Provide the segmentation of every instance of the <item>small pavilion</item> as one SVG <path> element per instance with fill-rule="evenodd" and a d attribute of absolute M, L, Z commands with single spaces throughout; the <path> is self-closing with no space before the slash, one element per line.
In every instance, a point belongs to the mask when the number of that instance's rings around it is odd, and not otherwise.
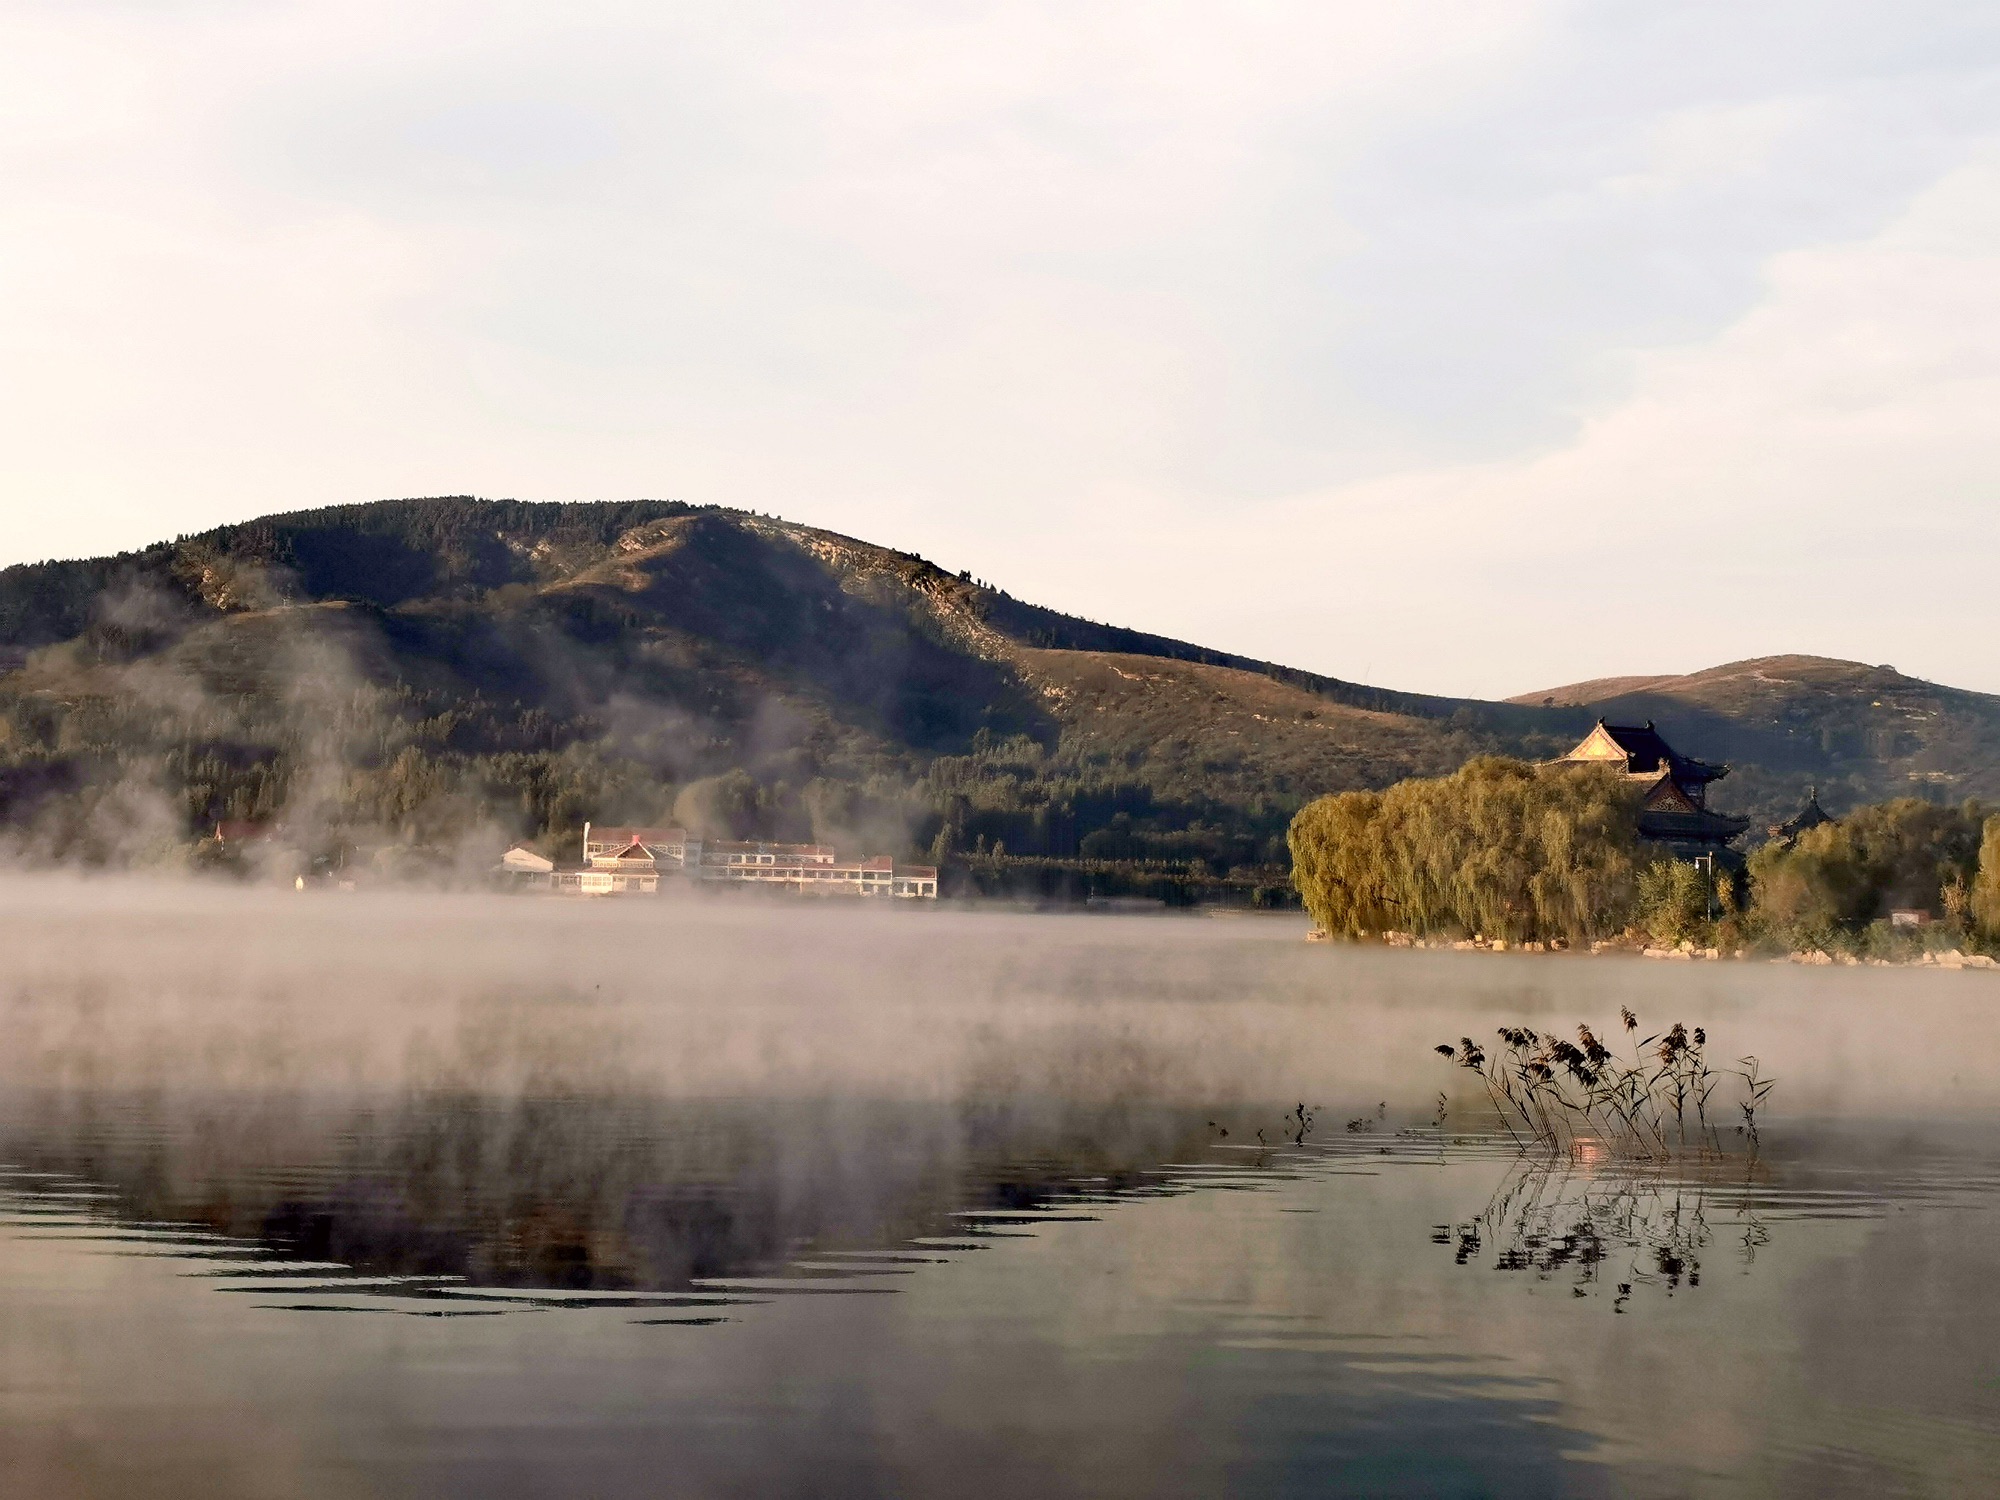
<path fill-rule="evenodd" d="M 1816 785 L 1808 788 L 1808 797 L 1805 806 L 1789 820 L 1769 827 L 1767 831 L 1773 840 L 1788 846 L 1796 842 L 1801 835 L 1813 829 L 1837 821 L 1823 810 L 1817 799 Z"/>

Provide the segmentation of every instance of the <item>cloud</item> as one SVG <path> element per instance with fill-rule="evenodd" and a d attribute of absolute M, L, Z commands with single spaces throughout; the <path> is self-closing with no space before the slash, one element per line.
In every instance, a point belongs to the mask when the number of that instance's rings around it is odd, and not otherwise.
<path fill-rule="evenodd" d="M 1303 556 L 1324 558 L 1337 592 L 1309 601 L 1281 596 L 1247 633 L 1267 648 L 1307 638 L 1326 619 L 1404 648 L 1377 648 L 1392 680 L 1411 680 L 1425 660 L 1462 659 L 1465 687 L 1495 695 L 1549 685 L 1525 674 L 1560 653 L 1572 678 L 1692 667 L 1793 649 L 1888 661 L 1962 684 L 2000 690 L 1990 654 L 1990 560 L 2000 548 L 2000 431 L 1990 417 L 2000 399 L 2000 151 L 1944 177 L 1877 236 L 1773 257 L 1759 303 L 1711 340 L 1634 356 L 1630 395 L 1584 422 L 1572 440 L 1508 460 L 1405 472 L 1272 505 L 1253 529 L 1291 536 Z M 1223 571 L 1251 565 L 1222 533 L 1204 545 Z M 1490 644 L 1466 638 L 1470 618 L 1487 621 Z"/>
<path fill-rule="evenodd" d="M 1596 655 L 1545 625 L 1584 583 L 1622 588 L 1659 506 L 1673 506 L 1747 644 L 1794 622 L 1799 643 L 1992 676 L 1919 614 L 1851 606 L 1882 578 L 1869 524 L 1889 511 L 1978 537 L 1986 444 L 1957 413 L 1967 387 L 1925 362 L 1949 332 L 1924 307 L 1926 277 L 1981 273 L 1937 252 L 1915 272 L 1884 236 L 1979 187 L 2000 122 L 2000 40 L 1982 5 L 1610 8 L 1579 4 L 949 5 L 438 4 L 25 6 L 0 23 L 0 229 L 3 560 L 98 552 L 273 509 L 441 491 L 556 499 L 668 495 L 788 514 L 969 566 L 1026 598 L 1324 669 L 1441 690 L 1509 689 L 1596 669 Z M 1407 504 L 1423 530 L 1375 524 Z M 1524 638 L 1490 638 L 1499 606 Z M 1873 415 L 1831 425 L 1845 398 Z"/>

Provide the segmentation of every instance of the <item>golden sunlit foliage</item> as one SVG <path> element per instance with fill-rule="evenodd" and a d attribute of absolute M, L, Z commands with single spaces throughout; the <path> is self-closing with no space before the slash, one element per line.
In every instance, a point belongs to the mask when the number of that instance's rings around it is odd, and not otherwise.
<path fill-rule="evenodd" d="M 1344 938 L 1403 931 L 1417 936 L 1570 942 L 1623 935 L 1675 946 L 1807 950 L 1889 957 L 2000 939 L 2000 820 L 1974 802 L 1951 808 L 1909 797 L 1859 808 L 1792 841 L 1771 841 L 1748 857 L 1726 854 L 1712 864 L 1688 862 L 1637 838 L 1633 783 L 1600 768 L 1531 765 L 1485 757 L 1444 778 L 1406 780 L 1384 791 L 1324 796 L 1302 810 L 1289 830 L 1295 880 L 1305 905 L 1326 933 Z"/>
<path fill-rule="evenodd" d="M 1578 940 L 1623 927 L 1636 906 L 1641 855 L 1634 825 L 1636 791 L 1622 776 L 1602 768 L 1583 766 L 1540 768 L 1515 760 L 1482 756 L 1448 777 L 1406 780 L 1382 792 L 1351 792 L 1320 798 L 1302 810 L 1289 829 L 1295 881 L 1308 909 L 1326 932 L 1343 937 L 1391 931 L 1500 937 L 1509 940 Z"/>
<path fill-rule="evenodd" d="M 1810 830 L 1792 844 L 1770 843 L 1752 854 L 1750 866 L 1758 917 L 1770 933 L 1796 946 L 1836 947 L 1844 935 L 1861 932 L 1901 908 L 1962 926 L 1980 870 L 1982 814 L 1976 804 L 1947 808 L 1910 797 L 1856 809 L 1836 822 Z M 1995 876 L 1989 868 L 1982 882 L 1989 885 Z"/>
<path fill-rule="evenodd" d="M 2000 941 L 2000 813 L 1987 818 L 1984 825 L 1978 870 L 1970 892 L 1969 915 L 1977 930 L 1988 940 Z"/>

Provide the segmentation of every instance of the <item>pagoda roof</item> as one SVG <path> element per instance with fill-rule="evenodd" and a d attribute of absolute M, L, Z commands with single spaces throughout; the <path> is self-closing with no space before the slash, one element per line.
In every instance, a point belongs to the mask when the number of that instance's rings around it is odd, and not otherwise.
<path fill-rule="evenodd" d="M 1624 758 L 1627 775 L 1640 776 L 1667 773 L 1680 785 L 1704 784 L 1727 776 L 1728 765 L 1702 761 L 1673 750 L 1650 719 L 1642 725 L 1614 724 L 1600 718 L 1590 733 L 1562 760 L 1600 763 Z"/>
<path fill-rule="evenodd" d="M 1805 806 L 1789 820 L 1771 826 L 1768 831 L 1773 837 L 1790 841 L 1810 830 L 1837 821 L 1830 814 L 1826 813 L 1817 800 L 1816 786 L 1808 789 L 1808 798 Z"/>
<path fill-rule="evenodd" d="M 1638 819 L 1639 831 L 1649 838 L 1696 838 L 1726 841 L 1741 835 L 1749 826 L 1749 819 L 1697 808 L 1684 810 L 1676 808 L 1649 807 L 1641 810 Z"/>

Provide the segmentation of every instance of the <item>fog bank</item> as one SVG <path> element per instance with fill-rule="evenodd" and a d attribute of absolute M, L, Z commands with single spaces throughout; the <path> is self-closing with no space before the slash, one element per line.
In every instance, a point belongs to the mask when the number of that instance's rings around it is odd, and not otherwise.
<path fill-rule="evenodd" d="M 1306 945 L 1297 918 L 1043 915 L 1004 910 L 889 910 L 765 900 L 572 901 L 443 894 L 316 894 L 124 880 L 9 878 L 0 882 L 0 1087 L 333 1092 L 638 1093 L 664 1098 L 795 1097 L 984 1102 L 1045 1097 L 1087 1102 L 1286 1100 L 1423 1109 L 1456 1080 L 1431 1046 L 1515 1020 L 1567 1033 L 1580 1021 L 1614 1029 L 1620 1005 L 1639 1013 L 1643 1035 L 1676 1019 L 1708 1027 L 1716 1060 L 1756 1053 L 1781 1081 L 1772 1115 L 1988 1113 L 2000 1100 L 2000 982 L 1986 974 L 1393 951 Z"/>

